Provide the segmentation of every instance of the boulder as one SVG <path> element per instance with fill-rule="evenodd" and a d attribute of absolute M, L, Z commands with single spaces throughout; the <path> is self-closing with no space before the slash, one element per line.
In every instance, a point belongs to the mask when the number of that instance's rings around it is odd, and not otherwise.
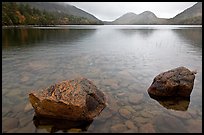
<path fill-rule="evenodd" d="M 104 95 L 92 82 L 85 78 L 76 78 L 78 79 L 63 81 L 61 82 L 50 86 L 49 88 L 43 89 L 39 91 L 34 91 L 29 94 L 29 98 L 30 102 L 35 110 L 36 116 L 40 116 L 61 119 L 65 119 L 73 121 L 77 121 L 84 120 L 89 121 L 93 120 L 93 118 L 99 115 L 101 111 L 105 108 L 106 105 L 105 100 L 105 96 Z"/>
<path fill-rule="evenodd" d="M 188 69 L 184 67 L 179 67 L 174 69 L 161 73 L 154 78 L 153 82 L 150 87 L 149 86 L 148 92 L 151 96 L 168 97 L 176 96 L 181 97 L 190 97 L 190 95 L 192 91 L 194 83 L 195 76 L 196 72 L 193 72 Z"/>

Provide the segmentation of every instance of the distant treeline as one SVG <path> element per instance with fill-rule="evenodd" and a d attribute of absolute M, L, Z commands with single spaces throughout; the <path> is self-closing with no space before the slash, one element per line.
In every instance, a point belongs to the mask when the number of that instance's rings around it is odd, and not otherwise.
<path fill-rule="evenodd" d="M 52 12 L 42 11 L 38 9 L 30 7 L 28 4 L 18 4 L 14 2 L 2 2 L 2 25 L 59 25 L 78 24 L 99 24 L 99 22 L 93 21 L 83 17 L 77 17 L 72 15 L 68 15 L 64 13 Z"/>

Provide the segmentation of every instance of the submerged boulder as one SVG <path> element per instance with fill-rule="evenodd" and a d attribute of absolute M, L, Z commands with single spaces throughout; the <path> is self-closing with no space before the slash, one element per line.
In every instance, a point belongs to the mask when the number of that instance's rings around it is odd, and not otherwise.
<path fill-rule="evenodd" d="M 51 129 L 47 132 L 53 133 L 57 132 L 61 130 L 64 131 L 64 130 L 66 131 L 70 130 L 75 129 L 79 131 L 87 131 L 89 127 L 93 121 L 72 121 L 64 119 L 49 118 L 47 117 L 34 116 L 33 119 L 33 123 L 37 129 L 46 129 L 50 128 Z"/>
<path fill-rule="evenodd" d="M 148 87 L 148 92 L 151 96 L 168 97 L 174 96 L 183 97 L 190 97 L 190 95 L 192 91 L 194 83 L 195 76 L 196 72 L 193 72 L 188 69 L 184 67 L 179 67 L 174 69 L 161 73 L 154 78 L 153 82 L 149 88 Z"/>
<path fill-rule="evenodd" d="M 106 106 L 105 101 L 105 97 L 103 93 L 97 89 L 97 88 L 92 82 L 85 78 L 78 78 L 78 79 L 63 81 L 59 83 L 52 85 L 49 87 L 40 91 L 36 91 L 32 92 L 29 94 L 29 98 L 30 102 L 35 110 L 35 112 L 37 116 L 41 116 L 60 119 L 65 119 L 75 121 L 85 120 L 89 121 L 93 120 L 93 118 L 100 114 L 100 113 L 105 107 Z"/>

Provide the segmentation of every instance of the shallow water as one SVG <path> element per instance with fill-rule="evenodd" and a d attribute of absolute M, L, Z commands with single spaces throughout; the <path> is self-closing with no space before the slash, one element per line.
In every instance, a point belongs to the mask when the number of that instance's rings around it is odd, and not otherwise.
<path fill-rule="evenodd" d="M 126 25 L 118 26 L 94 26 L 80 26 L 35 27 L 2 28 L 2 132 L 27 132 L 31 133 L 52 132 L 128 132 L 143 133 L 147 132 L 166 133 L 181 132 L 185 133 L 194 132 L 202 132 L 202 26 L 171 26 L 167 25 L 159 26 L 152 25 L 130 26 Z M 31 90 L 35 90 L 47 87 L 54 83 L 83 76 L 94 82 L 97 87 L 106 94 L 108 105 L 91 123 L 83 123 L 82 126 L 75 126 L 70 122 L 66 128 L 60 128 L 64 124 L 56 126 L 50 120 L 46 123 L 41 119 L 36 119 L 34 111 L 29 103 L 28 94 Z M 177 102 L 169 101 L 163 102 L 155 100 L 148 95 L 147 90 L 151 84 L 155 76 L 162 72 L 175 68 L 180 66 L 184 66 L 197 72 L 192 93 L 189 101 L 181 100 Z"/>

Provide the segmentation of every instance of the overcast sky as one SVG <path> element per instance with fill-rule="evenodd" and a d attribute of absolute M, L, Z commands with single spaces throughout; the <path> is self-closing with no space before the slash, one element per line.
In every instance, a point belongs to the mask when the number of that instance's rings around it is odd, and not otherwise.
<path fill-rule="evenodd" d="M 99 19 L 103 21 L 112 21 L 116 19 L 124 14 L 128 12 L 132 12 L 136 14 L 139 14 L 145 11 L 150 11 L 154 13 L 157 17 L 162 18 L 171 18 L 175 16 L 179 13 L 192 6 L 197 3 L 195 2 L 65 2 L 71 5 L 73 5 L 93 15 Z"/>

